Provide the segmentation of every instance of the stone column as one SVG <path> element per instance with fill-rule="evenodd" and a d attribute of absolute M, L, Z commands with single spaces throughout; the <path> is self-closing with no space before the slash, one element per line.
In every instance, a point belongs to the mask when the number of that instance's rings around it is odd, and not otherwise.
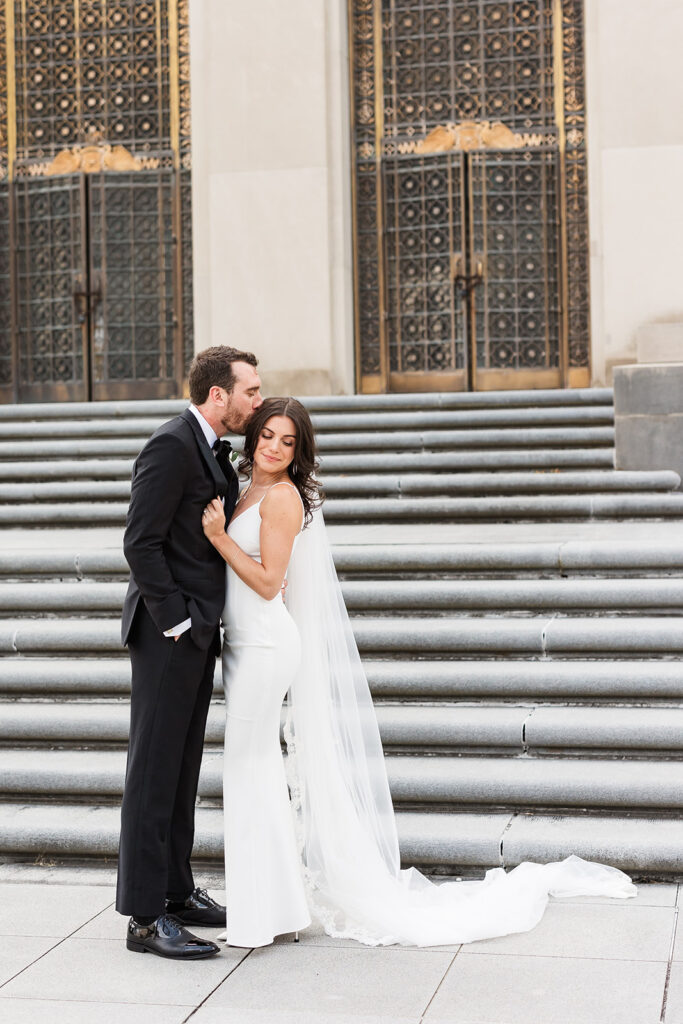
<path fill-rule="evenodd" d="M 259 356 L 265 394 L 347 393 L 354 391 L 353 318 L 346 0 L 250 0 L 240 3 L 217 0 L 190 0 L 193 178 L 195 332 L 197 348 L 223 343 L 252 350 Z"/>

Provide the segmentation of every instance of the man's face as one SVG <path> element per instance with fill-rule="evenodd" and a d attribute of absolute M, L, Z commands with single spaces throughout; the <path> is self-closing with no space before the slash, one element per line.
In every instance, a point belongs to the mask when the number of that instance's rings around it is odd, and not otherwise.
<path fill-rule="evenodd" d="M 236 379 L 232 393 L 222 392 L 225 402 L 225 406 L 220 418 L 226 432 L 243 435 L 249 420 L 255 411 L 262 405 L 263 401 L 260 391 L 261 384 L 259 376 L 255 368 L 248 363 L 242 362 L 234 362 L 231 368 Z"/>

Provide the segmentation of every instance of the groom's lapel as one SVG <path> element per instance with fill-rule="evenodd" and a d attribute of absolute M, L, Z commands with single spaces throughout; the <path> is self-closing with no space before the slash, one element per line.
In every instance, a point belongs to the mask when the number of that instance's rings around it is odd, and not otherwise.
<path fill-rule="evenodd" d="M 223 473 L 217 463 L 215 456 L 208 443 L 196 418 L 190 410 L 187 409 L 180 415 L 189 425 L 193 432 L 201 455 L 214 481 L 216 488 L 216 492 L 219 496 L 224 497 L 227 490 L 227 483 Z"/>

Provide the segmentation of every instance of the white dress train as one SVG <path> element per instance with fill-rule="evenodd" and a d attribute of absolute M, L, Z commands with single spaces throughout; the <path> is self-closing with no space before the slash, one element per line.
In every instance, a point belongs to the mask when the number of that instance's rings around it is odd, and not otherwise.
<path fill-rule="evenodd" d="M 423 946 L 462 943 L 531 929 L 541 918 L 550 896 L 599 895 L 626 898 L 637 891 L 622 871 L 572 856 L 553 864 L 522 863 L 507 873 L 501 868 L 491 869 L 482 881 L 433 883 L 414 868 L 401 870 L 395 820 L 374 707 L 336 575 L 321 512 L 317 510 L 311 523 L 297 538 L 288 569 L 287 609 L 280 597 L 264 602 L 229 569 L 224 617 L 227 640 L 223 661 L 226 698 L 225 797 L 227 942 L 237 945 L 264 946 L 276 935 L 304 929 L 313 915 L 332 937 L 351 937 L 369 945 L 399 944 Z M 260 505 L 254 505 L 231 522 L 228 533 L 250 556 L 259 559 Z M 288 797 L 279 737 L 280 706 L 289 689 L 286 726 Z"/>

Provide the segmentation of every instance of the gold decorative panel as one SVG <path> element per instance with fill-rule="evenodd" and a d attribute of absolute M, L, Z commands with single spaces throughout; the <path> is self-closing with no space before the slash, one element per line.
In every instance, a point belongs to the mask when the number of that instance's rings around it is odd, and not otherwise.
<path fill-rule="evenodd" d="M 353 128 L 356 319 L 359 384 L 362 390 L 554 386 L 588 379 L 588 313 L 587 224 L 581 1 L 573 0 L 350 0 L 350 20 Z"/>
<path fill-rule="evenodd" d="M 0 181 L 6 180 L 7 175 L 8 135 L 8 66 L 7 61 L 0 61 Z M 0 1 L 0 53 L 7 53 L 7 19 L 5 7 Z"/>
<path fill-rule="evenodd" d="M 564 77 L 564 124 L 566 136 L 565 160 L 568 298 L 567 306 L 568 358 L 570 367 L 587 367 L 589 363 L 590 327 L 588 260 L 589 243 L 588 234 L 587 175 L 585 143 L 585 96 L 584 73 L 583 0 L 565 0 L 562 4 L 562 27 L 561 46 Z"/>
<path fill-rule="evenodd" d="M 0 394 L 8 392 L 11 388 L 14 375 L 14 350 L 12 336 L 10 263 L 9 241 L 10 237 L 10 198 L 8 180 L 8 64 L 0 59 L 0 239 L 4 241 L 0 242 Z M 5 7 L 0 0 L 0 53 L 7 52 L 7 15 Z"/>
<path fill-rule="evenodd" d="M 169 15 L 171 4 L 145 0 L 15 0 L 16 39 L 17 159 L 19 165 L 53 158 L 61 149 L 84 145 L 94 138 L 122 144 L 137 154 L 164 154 L 170 165 Z"/>
<path fill-rule="evenodd" d="M 92 144 L 87 146 L 63 150 L 57 154 L 51 162 L 39 165 L 40 172 L 46 175 L 72 174 L 80 171 L 89 174 L 107 170 L 122 171 L 141 170 L 145 165 L 141 159 L 134 157 L 123 145 L 112 146 L 108 144 Z M 147 166 L 158 166 L 158 160 L 154 165 L 147 161 Z"/>
<path fill-rule="evenodd" d="M 377 90 L 377 79 L 381 65 L 381 47 L 376 45 L 378 9 L 373 0 L 354 0 L 350 20 L 351 50 L 351 78 L 353 91 L 352 118 L 354 137 L 355 167 L 354 183 L 355 248 L 356 338 L 360 341 L 360 376 L 376 376 L 383 372 L 385 345 L 380 343 L 380 324 L 384 307 L 381 297 L 380 278 L 383 262 L 380 246 L 382 229 L 379 181 L 381 170 L 376 151 L 377 138 L 381 133 L 381 109 L 377 109 L 381 90 Z"/>
<path fill-rule="evenodd" d="M 0 394 L 9 399 L 28 400 L 171 396 L 181 393 L 185 371 L 192 355 L 191 170 L 189 103 L 189 46 L 187 0 L 0 0 L 0 64 L 8 73 L 0 82 L 0 175 L 5 167 L 8 185 L 5 207 L 0 183 L 0 224 L 6 216 L 11 244 L 7 268 L 0 262 L 0 319 L 9 321 L 8 342 L 0 342 Z"/>
<path fill-rule="evenodd" d="M 179 270 L 180 278 L 177 288 L 181 302 L 181 331 L 183 342 L 182 359 L 186 373 L 194 354 L 194 340 L 192 270 L 192 214 L 191 191 L 191 118 L 190 95 L 190 54 L 188 2 L 184 0 L 178 6 L 178 100 L 179 172 L 180 190 L 176 201 L 179 208 L 181 254 Z"/>
<path fill-rule="evenodd" d="M 0 246 L 0 394 L 11 389 L 14 375 L 14 356 L 12 340 L 11 294 L 10 257 L 9 240 L 10 236 L 9 187 L 7 181 L 0 181 L 0 238 L 3 242 Z"/>

